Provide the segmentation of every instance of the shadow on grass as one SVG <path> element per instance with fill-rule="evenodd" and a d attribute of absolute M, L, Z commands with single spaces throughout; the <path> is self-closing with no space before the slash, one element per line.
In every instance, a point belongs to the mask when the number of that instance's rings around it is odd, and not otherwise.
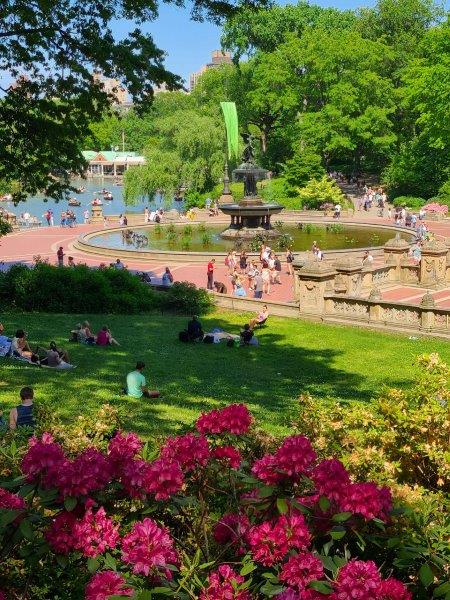
<path fill-rule="evenodd" d="M 53 371 L 2 360 L 0 376 L 0 403 L 5 409 L 16 404 L 19 390 L 24 384 L 35 387 L 37 399 L 45 397 L 52 403 L 57 414 L 69 421 L 84 413 L 91 413 L 102 404 L 110 403 L 121 408 L 125 427 L 146 435 L 173 433 L 196 419 L 200 412 L 232 402 L 246 402 L 261 425 L 277 433 L 286 433 L 297 412 L 297 398 L 302 393 L 308 392 L 317 397 L 332 397 L 345 401 L 369 401 L 383 382 L 392 384 L 395 379 L 408 383 L 410 373 L 400 364 L 392 366 L 393 357 L 400 353 L 412 352 L 407 340 L 355 330 L 273 318 L 268 326 L 256 332 L 260 347 L 229 348 L 224 344 L 184 344 L 178 341 L 178 332 L 186 326 L 187 317 L 151 315 L 113 316 L 91 315 L 10 315 L 4 319 L 6 332 L 11 333 L 19 326 L 28 330 L 32 344 L 47 345 L 52 339 L 67 348 L 76 367 L 73 371 Z M 121 346 L 102 348 L 67 343 L 68 333 L 73 326 L 87 317 L 94 332 L 108 324 Z M 134 368 L 136 360 L 145 360 L 148 387 L 160 389 L 162 396 L 156 400 L 135 400 L 120 394 L 127 373 Z M 237 334 L 244 317 L 234 314 L 216 313 L 202 319 L 204 330 L 218 327 Z M 366 360 L 365 352 L 371 357 Z"/>

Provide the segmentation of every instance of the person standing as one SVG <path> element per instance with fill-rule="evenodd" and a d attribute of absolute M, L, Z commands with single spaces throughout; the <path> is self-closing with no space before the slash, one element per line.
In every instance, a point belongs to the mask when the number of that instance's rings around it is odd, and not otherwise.
<path fill-rule="evenodd" d="M 214 274 L 214 269 L 215 259 L 213 258 L 208 262 L 207 269 L 207 289 L 212 290 L 213 290 Z"/>
<path fill-rule="evenodd" d="M 32 388 L 28 387 L 23 387 L 20 391 L 21 404 L 14 408 L 10 412 L 9 421 L 11 430 L 24 426 L 30 427 L 34 429 L 35 423 L 33 412 L 33 403 L 34 393 Z"/>
<path fill-rule="evenodd" d="M 64 266 L 64 253 L 62 245 L 58 250 L 57 252 L 57 256 L 58 266 L 60 267 Z"/>
<path fill-rule="evenodd" d="M 149 222 L 149 211 L 148 207 L 145 207 L 144 212 L 144 222 L 147 223 Z"/>
<path fill-rule="evenodd" d="M 88 224 L 90 219 L 90 214 L 88 209 L 85 209 L 83 213 L 84 221 L 85 224 Z"/>
<path fill-rule="evenodd" d="M 43 217 L 44 216 L 47 222 L 47 225 L 50 226 L 51 222 L 51 218 L 50 211 L 48 210 L 44 213 Z"/>
<path fill-rule="evenodd" d="M 286 254 L 287 272 L 289 275 L 293 275 L 293 269 L 292 264 L 294 260 L 294 256 L 290 248 L 286 250 Z"/>
<path fill-rule="evenodd" d="M 257 271 L 253 281 L 254 298 L 259 299 L 263 298 L 262 297 L 263 289 L 263 281 L 262 276 L 259 271 Z"/>

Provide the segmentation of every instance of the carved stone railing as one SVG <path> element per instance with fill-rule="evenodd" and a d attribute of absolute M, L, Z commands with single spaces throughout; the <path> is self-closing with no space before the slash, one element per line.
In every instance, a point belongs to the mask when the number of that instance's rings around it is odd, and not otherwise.
<path fill-rule="evenodd" d="M 429 333 L 450 333 L 450 310 L 436 308 L 432 303 L 432 297 L 426 293 L 421 305 L 404 304 L 384 301 L 380 299 L 376 300 L 346 297 L 334 294 L 325 294 L 325 310 L 322 316 L 323 321 L 363 323 L 368 325 L 398 329 L 407 329 Z"/>

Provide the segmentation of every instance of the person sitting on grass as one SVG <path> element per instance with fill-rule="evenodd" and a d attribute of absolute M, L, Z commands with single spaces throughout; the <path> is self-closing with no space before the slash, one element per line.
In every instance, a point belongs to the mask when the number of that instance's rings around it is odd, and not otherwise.
<path fill-rule="evenodd" d="M 84 321 L 82 324 L 82 327 L 80 331 L 80 340 L 84 343 L 90 344 L 94 344 L 96 341 L 96 339 L 94 335 L 90 329 L 90 325 L 88 321 Z"/>
<path fill-rule="evenodd" d="M 261 323 L 265 322 L 269 315 L 267 305 L 264 305 L 262 309 L 263 310 L 259 312 L 255 318 L 251 320 L 249 324 L 251 329 L 254 329 L 255 326 Z"/>
<path fill-rule="evenodd" d="M 138 360 L 135 370 L 129 373 L 128 374 L 126 380 L 127 385 L 126 390 L 127 395 L 134 398 L 139 398 L 143 397 L 152 398 L 160 397 L 160 392 L 155 390 L 148 390 L 146 386 L 146 379 L 142 372 L 145 367 L 145 363 Z"/>
<path fill-rule="evenodd" d="M 197 316 L 194 315 L 191 321 L 188 322 L 187 330 L 189 341 L 200 341 L 203 339 L 204 335 L 201 324 Z"/>
<path fill-rule="evenodd" d="M 49 350 L 46 350 L 37 346 L 36 352 L 40 357 L 40 364 L 56 368 L 67 368 L 72 366 L 69 363 L 69 357 L 68 352 L 61 348 L 58 348 L 55 342 L 53 340 L 49 345 Z M 41 357 L 39 350 L 41 350 L 45 353 L 45 357 Z"/>
<path fill-rule="evenodd" d="M 116 345 L 119 346 L 120 344 L 113 338 L 111 333 L 108 327 L 107 326 L 103 326 L 101 330 L 98 332 L 96 340 L 96 344 L 100 346 L 112 345 Z"/>
<path fill-rule="evenodd" d="M 240 339 L 241 345 L 249 345 L 251 340 L 252 340 L 254 334 L 250 327 L 250 324 L 245 324 L 243 329 L 240 333 Z"/>
<path fill-rule="evenodd" d="M 21 329 L 17 330 L 14 338 L 12 339 L 11 346 L 13 356 L 17 358 L 24 358 L 31 361 L 33 354 L 27 341 L 26 337 L 26 333 Z"/>
<path fill-rule="evenodd" d="M 32 388 L 28 387 L 23 387 L 20 392 L 21 404 L 10 410 L 10 429 L 13 430 L 19 427 L 26 426 L 34 429 L 35 423 L 33 412 L 33 403 L 34 393 Z"/>

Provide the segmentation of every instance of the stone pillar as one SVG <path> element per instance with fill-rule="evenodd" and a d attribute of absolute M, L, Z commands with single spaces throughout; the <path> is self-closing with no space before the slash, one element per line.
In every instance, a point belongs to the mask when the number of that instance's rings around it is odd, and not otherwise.
<path fill-rule="evenodd" d="M 298 296 L 300 314 L 322 315 L 325 311 L 325 292 L 333 290 L 334 279 L 336 275 L 336 271 L 332 266 L 327 263 L 318 261 L 312 261 L 299 268 L 298 263 L 293 263 L 295 272 L 296 288 L 296 299 Z"/>
<path fill-rule="evenodd" d="M 338 280 L 341 287 L 345 286 L 347 295 L 352 296 L 359 296 L 362 288 L 362 265 L 352 258 L 347 256 L 348 257 L 339 258 L 334 265 L 339 276 Z M 342 289 L 338 291 L 342 293 Z"/>
<path fill-rule="evenodd" d="M 420 306 L 422 310 L 421 315 L 421 328 L 428 330 L 433 328 L 435 323 L 435 315 L 434 311 L 435 305 L 435 300 L 428 290 L 421 300 Z"/>
<path fill-rule="evenodd" d="M 400 280 L 401 276 L 401 262 L 407 259 L 410 247 L 407 241 L 402 238 L 398 232 L 395 237 L 388 240 L 384 246 L 384 255 L 386 263 L 387 264 L 396 266 L 396 270 L 391 274 L 395 276 L 395 280 Z"/>
<path fill-rule="evenodd" d="M 91 223 L 94 223 L 103 222 L 103 209 L 102 205 L 92 205 L 91 208 Z"/>
<path fill-rule="evenodd" d="M 374 286 L 371 291 L 369 295 L 368 299 L 371 304 L 369 306 L 369 321 L 381 321 L 381 306 L 379 303 L 382 299 L 381 293 L 378 287 Z"/>
<path fill-rule="evenodd" d="M 424 242 L 421 253 L 420 272 L 420 284 L 424 286 L 430 286 L 443 285 L 446 280 L 447 247 L 445 243 L 435 240 Z"/>

